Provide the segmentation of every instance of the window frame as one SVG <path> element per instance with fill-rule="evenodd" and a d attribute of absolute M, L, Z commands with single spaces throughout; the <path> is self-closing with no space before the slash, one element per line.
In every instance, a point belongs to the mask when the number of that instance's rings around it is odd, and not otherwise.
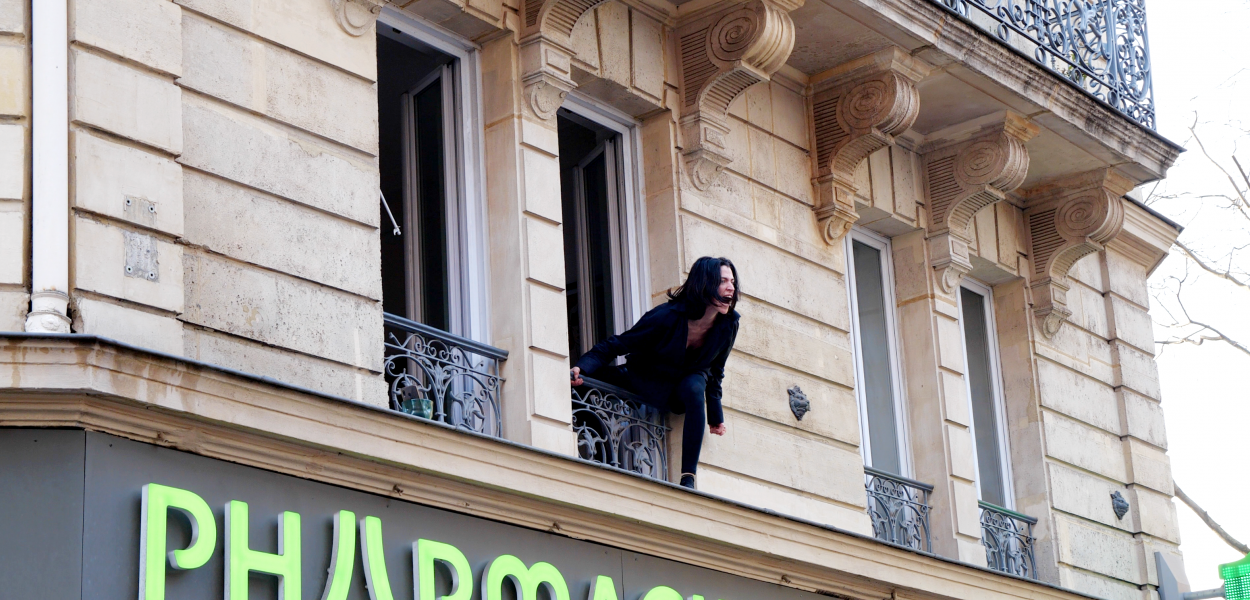
<path fill-rule="evenodd" d="M 1007 509 L 1014 510 L 1016 506 L 1010 448 L 1006 418 L 1006 406 L 998 342 L 996 315 L 993 300 L 993 288 L 968 276 L 964 276 L 961 286 L 961 293 L 956 295 L 961 345 L 966 372 L 969 364 L 968 347 L 964 325 L 964 308 L 962 298 L 962 287 L 984 298 L 987 339 L 987 351 L 989 355 L 991 387 L 996 418 L 993 426 L 996 431 L 1001 460 L 1000 469 L 1004 487 L 1003 496 Z M 977 448 L 975 412 L 973 407 L 972 386 L 965 381 L 966 398 L 968 405 L 976 484 L 978 499 L 982 499 L 979 452 Z"/>
<path fill-rule="evenodd" d="M 861 438 L 860 451 L 865 465 L 872 467 L 871 451 L 867 399 L 864 388 L 861 384 L 866 378 L 863 367 L 856 280 L 854 266 L 853 243 L 858 241 L 881 251 L 883 290 L 883 298 L 888 307 L 885 315 L 889 348 L 887 353 L 892 365 L 891 374 L 899 451 L 899 476 L 914 478 L 914 466 L 911 453 L 909 416 L 902 370 L 901 349 L 901 339 L 898 334 L 897 303 L 895 297 L 895 280 L 892 257 L 891 240 L 855 225 L 844 238 L 847 292 L 850 311 L 852 346 L 855 369 L 855 391 L 861 428 Z"/>
<path fill-rule="evenodd" d="M 621 264 L 624 268 L 613 270 L 613 286 L 616 291 L 613 320 L 616 334 L 627 331 L 651 306 L 649 263 L 646 235 L 646 218 L 642 172 L 639 167 L 642 163 L 640 123 L 632 117 L 575 90 L 567 95 L 561 107 L 586 120 L 617 134 L 621 145 L 615 153 L 618 159 L 615 169 L 619 175 L 616 222 L 619 226 L 616 239 L 611 242 L 617 246 L 624 259 Z"/>
<path fill-rule="evenodd" d="M 450 295 L 449 302 L 458 297 L 457 307 L 453 307 L 453 313 L 460 312 L 449 332 L 482 343 L 490 343 L 489 235 L 486 218 L 483 115 L 481 92 L 480 46 L 420 18 L 409 15 L 388 6 L 382 9 L 377 22 L 380 35 L 391 37 L 381 28 L 388 27 L 454 58 L 452 72 L 456 133 L 456 157 L 444 157 L 445 162 L 454 160 L 457 174 L 455 185 L 459 200 L 455 250 L 452 262 L 458 263 L 457 273 L 453 273 L 452 282 L 459 281 L 459 289 Z"/>

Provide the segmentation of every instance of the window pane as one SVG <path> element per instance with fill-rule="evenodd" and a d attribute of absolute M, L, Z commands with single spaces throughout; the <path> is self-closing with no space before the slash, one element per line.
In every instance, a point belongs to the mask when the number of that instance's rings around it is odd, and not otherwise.
<path fill-rule="evenodd" d="M 419 321 L 446 331 L 450 331 L 447 223 L 447 200 L 445 190 L 442 89 L 441 78 L 435 80 L 415 95 L 413 99 L 415 138 L 416 174 L 415 178 L 418 221 L 417 242 L 420 246 L 419 252 L 421 276 L 420 280 L 421 310 Z"/>
<path fill-rule="evenodd" d="M 865 380 L 860 382 L 866 402 L 872 467 L 901 475 L 898 431 L 890 354 L 890 342 L 885 299 L 885 283 L 881 251 L 860 242 L 852 241 L 862 369 Z"/>
<path fill-rule="evenodd" d="M 587 286 L 593 308 L 591 345 L 607 338 L 615 333 L 614 326 L 611 250 L 611 216 L 608 195 L 609 185 L 615 186 L 617 182 L 608 182 L 607 152 L 600 152 L 596 157 L 587 163 L 583 169 L 582 184 L 584 188 L 583 197 L 585 204 L 585 223 L 589 245 L 585 250 L 590 279 Z"/>
<path fill-rule="evenodd" d="M 965 288 L 961 288 L 962 316 L 968 365 L 968 383 L 970 391 L 980 480 L 981 500 L 1001 506 L 1006 506 L 1002 458 L 999 445 L 997 404 L 993 387 L 986 301 L 984 296 Z"/>

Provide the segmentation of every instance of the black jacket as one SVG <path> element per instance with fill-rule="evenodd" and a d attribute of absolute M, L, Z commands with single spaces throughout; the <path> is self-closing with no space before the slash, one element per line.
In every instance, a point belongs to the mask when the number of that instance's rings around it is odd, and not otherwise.
<path fill-rule="evenodd" d="M 576 366 L 593 378 L 595 372 L 619 356 L 627 356 L 626 368 L 631 387 L 649 404 L 664 410 L 675 386 L 686 375 L 701 371 L 706 377 L 707 420 L 710 427 L 723 423 L 723 413 L 721 403 L 724 366 L 736 338 L 739 316 L 736 311 L 717 317 L 692 365 L 686 367 L 685 360 L 689 320 L 683 303 L 670 301 L 647 312 L 631 329 L 597 344 L 577 361 Z"/>

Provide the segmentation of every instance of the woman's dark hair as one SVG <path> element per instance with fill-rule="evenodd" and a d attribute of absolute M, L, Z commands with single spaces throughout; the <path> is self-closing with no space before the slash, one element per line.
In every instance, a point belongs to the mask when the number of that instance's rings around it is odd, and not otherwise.
<path fill-rule="evenodd" d="M 734 265 L 728 258 L 704 256 L 695 261 L 686 280 L 681 286 L 668 292 L 669 300 L 683 303 L 688 316 L 695 318 L 701 317 L 708 306 L 719 300 L 718 291 L 721 279 L 721 266 L 728 266 L 734 278 L 734 290 L 729 305 L 731 313 L 735 308 L 739 298 L 738 274 Z"/>

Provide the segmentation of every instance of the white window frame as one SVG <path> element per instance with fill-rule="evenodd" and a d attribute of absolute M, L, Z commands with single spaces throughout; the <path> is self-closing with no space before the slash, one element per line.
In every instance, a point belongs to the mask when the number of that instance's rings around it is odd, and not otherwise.
<path fill-rule="evenodd" d="M 581 117 L 618 134 L 621 146 L 619 154 L 621 158 L 620 172 L 623 187 L 619 209 L 619 223 L 623 225 L 621 250 L 624 268 L 614 275 L 614 285 L 617 289 L 614 313 L 615 333 L 622 333 L 634 324 L 650 307 L 650 282 L 646 232 L 646 219 L 642 173 L 641 136 L 638 120 L 574 90 L 565 97 L 562 107 Z"/>
<path fill-rule="evenodd" d="M 1014 484 L 1012 476 L 1010 447 L 1006 419 L 1006 409 L 997 336 L 997 327 L 992 288 L 968 276 L 964 276 L 961 286 L 985 298 L 987 333 L 987 348 L 990 359 L 990 373 L 996 421 L 993 425 L 997 432 L 1004 491 L 1005 508 L 1015 510 Z M 978 498 L 982 498 L 981 489 L 979 454 L 977 448 L 975 415 L 972 402 L 972 387 L 965 382 L 969 416 L 972 426 L 971 436 Z M 965 367 L 969 364 L 967 350 L 967 340 L 964 332 L 962 292 L 957 297 L 961 342 Z"/>
<path fill-rule="evenodd" d="M 459 216 L 459 253 L 461 281 L 459 290 L 461 315 L 458 325 L 462 330 L 452 332 L 473 340 L 490 344 L 488 239 L 485 194 L 483 118 L 481 94 L 480 46 L 423 19 L 405 14 L 387 5 L 380 13 L 377 24 L 380 32 L 385 28 L 392 28 L 456 59 L 453 77 L 457 93 L 455 110 L 459 121 L 456 159 L 460 175 L 456 183 L 462 210 Z"/>
<path fill-rule="evenodd" d="M 891 363 L 891 380 L 893 387 L 901 473 L 896 474 L 910 478 L 914 477 L 909 430 L 909 421 L 903 381 L 900 342 L 897 326 L 897 305 L 894 292 L 895 280 L 892 263 L 891 243 L 889 239 L 859 227 L 854 227 L 844 240 L 847 290 L 850 310 L 856 381 L 855 389 L 861 427 L 861 454 L 866 465 L 872 466 L 866 392 L 861 384 L 865 378 L 863 365 L 853 252 L 853 242 L 858 241 L 881 251 L 884 288 L 883 296 L 888 308 L 886 312 L 888 352 Z"/>

